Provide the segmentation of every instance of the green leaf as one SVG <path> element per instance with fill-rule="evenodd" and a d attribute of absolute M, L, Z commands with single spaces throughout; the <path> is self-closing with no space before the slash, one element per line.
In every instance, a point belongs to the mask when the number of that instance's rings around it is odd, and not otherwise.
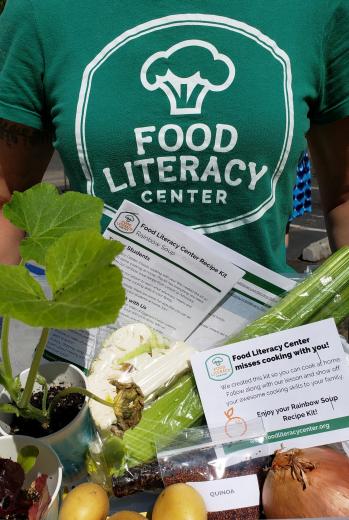
<path fill-rule="evenodd" d="M 100 221 L 103 209 L 103 203 L 101 199 L 84 194 L 74 192 L 70 192 L 60 195 L 56 187 L 50 184 L 44 183 L 37 185 L 22 193 L 14 192 L 11 201 L 4 206 L 3 210 L 5 217 L 18 227 L 26 231 L 28 236 L 21 242 L 20 251 L 24 261 L 34 260 L 43 266 L 47 250 L 57 239 L 66 233 L 75 230 L 89 229 L 100 230 Z"/>
<path fill-rule="evenodd" d="M 123 462 L 125 455 L 125 446 L 122 440 L 115 436 L 111 436 L 106 439 L 103 442 L 102 452 L 105 459 L 106 464 L 110 467 L 117 466 L 121 466 Z"/>
<path fill-rule="evenodd" d="M 125 292 L 121 284 L 122 280 L 122 275 L 120 270 L 112 264 L 115 257 L 122 251 L 123 247 L 120 243 L 104 239 L 99 233 L 90 230 L 68 233 L 51 247 L 47 255 L 46 262 L 47 267 L 46 275 L 54 294 L 54 301 L 45 315 L 44 319 L 46 327 L 63 328 L 88 328 L 114 322 L 120 309 L 125 301 Z"/>
<path fill-rule="evenodd" d="M 125 300 L 125 292 L 121 284 L 122 278 L 121 272 L 113 263 L 115 256 L 121 252 L 123 247 L 120 243 L 104 239 L 100 233 L 100 220 L 103 207 L 103 203 L 99 198 L 72 192 L 60 195 L 55 187 L 49 184 L 40 184 L 22 193 L 15 192 L 10 203 L 4 206 L 4 215 L 17 226 L 25 230 L 30 235 L 22 242 L 21 251 L 24 260 L 33 259 L 45 266 L 47 279 L 52 290 L 52 299 L 48 300 L 40 286 L 23 266 L 0 266 L 0 315 L 20 320 L 29 325 L 48 328 L 90 328 L 114 322 Z"/>
<path fill-rule="evenodd" d="M 50 247 L 45 260 L 47 279 L 52 289 L 53 296 L 52 300 L 47 300 L 40 286 L 23 266 L 0 266 L 0 285 L 2 289 L 0 299 L 0 314 L 12 317 L 32 326 L 62 329 L 70 328 L 91 328 L 114 322 L 120 309 L 125 301 L 125 292 L 121 284 L 122 280 L 121 271 L 112 263 L 116 255 L 122 251 L 123 247 L 120 243 L 104 239 L 99 232 L 88 230 L 70 232 L 59 239 Z"/>
<path fill-rule="evenodd" d="M 35 465 L 39 454 L 39 450 L 36 446 L 28 445 L 30 446 L 26 446 L 21 449 L 18 455 L 17 461 L 21 466 L 24 471 L 25 474 L 29 473 L 29 472 Z"/>
<path fill-rule="evenodd" d="M 47 384 L 45 377 L 44 377 L 39 374 L 37 374 L 36 377 L 36 382 L 41 386 L 46 386 Z"/>
<path fill-rule="evenodd" d="M 12 386 L 13 388 L 13 392 L 14 394 L 19 396 L 22 390 L 22 384 L 20 379 L 20 375 L 16 375 L 11 381 Z"/>
<path fill-rule="evenodd" d="M 0 285 L 1 289 L 0 304 L 0 315 L 6 316 L 22 320 L 27 323 L 25 318 L 28 312 L 30 313 L 39 306 L 46 305 L 46 297 L 39 283 L 32 277 L 24 266 L 18 266 L 0 265 Z"/>
<path fill-rule="evenodd" d="M 68 233 L 59 240 L 49 250 L 45 261 L 47 266 L 46 273 L 47 279 L 55 295 L 69 287 L 73 288 L 75 283 L 80 283 L 82 279 L 88 281 L 90 286 L 97 286 L 93 278 L 99 274 L 105 273 L 104 269 L 111 267 L 116 256 L 121 253 L 124 247 L 121 243 L 105 239 L 97 232 L 89 230 Z"/>

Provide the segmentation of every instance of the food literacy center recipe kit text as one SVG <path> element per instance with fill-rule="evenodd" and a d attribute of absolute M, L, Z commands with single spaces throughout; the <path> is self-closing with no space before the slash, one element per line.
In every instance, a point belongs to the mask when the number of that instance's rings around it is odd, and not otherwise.
<path fill-rule="evenodd" d="M 349 401 L 347 397 L 349 385 L 349 368 L 334 320 L 330 319 L 217 348 L 194 355 L 191 360 L 209 428 L 224 427 L 229 439 L 229 432 L 241 425 L 241 435 L 246 434 L 245 429 L 249 419 L 262 418 L 270 442 L 277 442 L 294 447 L 298 445 L 304 447 L 345 440 L 349 437 Z"/>
<path fill-rule="evenodd" d="M 123 252 L 114 260 L 123 273 L 123 284 L 126 289 L 127 300 L 119 315 L 119 323 L 140 321 L 149 325 L 169 338 L 186 339 L 243 276 L 244 272 L 222 257 L 201 239 L 201 235 L 189 228 L 184 228 L 169 220 L 154 214 L 130 202 L 125 200 L 104 234 L 107 239 L 116 239 L 125 245 Z"/>

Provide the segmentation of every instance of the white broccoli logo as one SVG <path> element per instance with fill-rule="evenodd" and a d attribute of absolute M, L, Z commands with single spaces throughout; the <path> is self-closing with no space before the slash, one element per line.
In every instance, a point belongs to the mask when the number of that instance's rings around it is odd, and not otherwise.
<path fill-rule="evenodd" d="M 220 52 L 210 43 L 199 40 L 186 40 L 172 46 L 166 51 L 156 52 L 146 60 L 142 67 L 140 76 L 143 86 L 148 90 L 153 91 L 160 89 L 165 93 L 170 102 L 171 114 L 200 114 L 204 99 L 209 91 L 218 92 L 227 89 L 234 80 L 235 68 L 230 58 Z"/>

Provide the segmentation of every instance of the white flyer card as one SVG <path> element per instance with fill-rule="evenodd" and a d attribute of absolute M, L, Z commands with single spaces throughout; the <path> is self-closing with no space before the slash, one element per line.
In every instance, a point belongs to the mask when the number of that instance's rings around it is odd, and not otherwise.
<path fill-rule="evenodd" d="M 127 300 L 119 316 L 119 324 L 141 321 L 151 326 L 167 337 L 185 340 L 242 277 L 244 272 L 222 257 L 211 246 L 203 242 L 201 235 L 189 228 L 185 228 L 167 219 L 146 210 L 128 201 L 124 201 L 104 234 L 106 238 L 119 240 L 125 247 L 123 252 L 117 256 L 115 262 L 123 272 L 123 284 L 126 289 Z"/>
<path fill-rule="evenodd" d="M 258 480 L 256 474 L 237 477 L 199 482 L 188 482 L 188 484 L 199 492 L 205 503 L 207 512 L 219 512 L 236 509 L 258 506 L 260 502 L 260 492 Z"/>
<path fill-rule="evenodd" d="M 240 428 L 242 438 L 246 433 L 248 421 L 257 417 L 263 419 L 265 429 L 268 433 L 267 443 L 279 443 L 280 447 L 307 447 L 349 440 L 349 367 L 334 320 L 328 319 L 322 321 L 197 353 L 191 359 L 193 369 L 209 428 L 214 432 L 215 428 L 224 427 L 227 439 Z"/>

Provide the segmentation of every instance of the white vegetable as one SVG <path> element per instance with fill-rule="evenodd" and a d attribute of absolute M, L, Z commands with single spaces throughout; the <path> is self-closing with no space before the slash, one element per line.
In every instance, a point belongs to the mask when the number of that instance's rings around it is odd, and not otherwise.
<path fill-rule="evenodd" d="M 144 324 L 134 324 L 125 326 L 112 333 L 104 342 L 100 351 L 91 366 L 90 374 L 87 379 L 89 390 L 105 400 L 113 401 L 115 394 L 115 386 L 111 383 L 116 380 L 124 383 L 133 382 L 139 386 L 145 398 L 149 400 L 156 396 L 174 379 L 190 367 L 188 363 L 194 349 L 183 342 L 175 342 L 171 344 L 159 334 Z M 107 407 L 93 400 L 90 400 L 90 411 L 96 425 L 100 432 L 107 432 L 115 421 L 115 416 L 112 408 Z"/>
<path fill-rule="evenodd" d="M 183 342 L 176 342 L 166 351 L 162 351 L 156 354 L 153 358 L 148 353 L 148 363 L 143 367 L 129 373 L 131 380 L 140 387 L 146 399 L 163 387 L 167 385 L 169 381 L 176 377 L 181 373 L 188 369 L 188 362 L 192 354 L 195 352 L 193 348 Z M 133 366 L 136 368 L 136 362 Z"/>

